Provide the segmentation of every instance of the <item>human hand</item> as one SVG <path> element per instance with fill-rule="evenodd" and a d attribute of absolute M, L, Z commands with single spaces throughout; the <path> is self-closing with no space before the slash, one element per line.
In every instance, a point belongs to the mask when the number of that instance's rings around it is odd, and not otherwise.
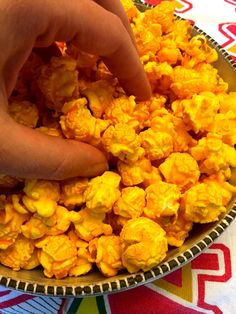
<path fill-rule="evenodd" d="M 119 0 L 76 0 L 38 0 L 33 2 L 29 0 L 3 0 L 0 4 L 0 14 L 3 27 L 0 32 L 0 68 L 1 72 L 0 83 L 0 172 L 10 175 L 22 177 L 29 177 L 49 179 L 63 179 L 74 176 L 95 176 L 107 169 L 107 161 L 101 152 L 95 148 L 85 143 L 51 137 L 16 123 L 8 114 L 8 98 L 14 87 L 19 72 L 34 47 L 48 47 L 55 41 L 70 41 L 82 50 L 92 54 L 100 55 L 112 73 L 117 77 L 127 93 L 135 95 L 141 99 L 146 99 L 150 97 L 150 87 L 136 51 L 129 22 Z"/>

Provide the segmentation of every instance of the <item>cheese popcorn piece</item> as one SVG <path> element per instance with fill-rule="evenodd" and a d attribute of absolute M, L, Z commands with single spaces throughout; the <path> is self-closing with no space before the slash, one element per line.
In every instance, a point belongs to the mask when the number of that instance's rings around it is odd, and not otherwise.
<path fill-rule="evenodd" d="M 64 235 L 49 236 L 39 240 L 35 243 L 35 246 L 40 249 L 38 254 L 39 260 L 44 269 L 45 276 L 50 278 L 54 276 L 58 279 L 63 278 L 67 276 L 71 268 L 75 265 L 77 257 L 77 249 L 75 245 L 69 238 L 69 237 L 63 234 Z"/>
<path fill-rule="evenodd" d="M 12 203 L 10 201 L 3 198 L 2 200 L 1 198 L 2 204 L 3 202 L 2 207 L 0 210 L 0 250 L 4 250 L 11 246 L 15 241 L 18 236 L 21 232 L 21 227 L 23 223 L 29 219 L 29 215 L 27 214 L 21 214 L 17 212 L 14 208 Z"/>
<path fill-rule="evenodd" d="M 159 167 L 160 172 L 161 172 L 165 179 L 169 183 L 176 184 L 181 189 L 187 189 L 191 186 L 197 183 L 200 175 L 199 167 L 196 161 L 190 154 L 186 153 L 172 153 Z"/>
<path fill-rule="evenodd" d="M 97 266 L 103 275 L 107 277 L 115 276 L 118 272 L 119 270 L 123 269 L 122 260 L 121 262 L 122 250 L 121 241 L 119 236 L 112 235 L 110 236 L 101 236 L 100 238 L 96 238 L 89 242 L 89 249 L 91 253 L 92 256 L 95 256 L 95 262 Z"/>
<path fill-rule="evenodd" d="M 36 248 L 34 248 L 34 250 L 32 254 L 31 255 L 30 259 L 27 261 L 26 265 L 23 266 L 22 269 L 29 270 L 31 270 L 41 265 L 40 264 L 38 257 L 38 249 Z"/>
<path fill-rule="evenodd" d="M 133 96 L 128 97 L 126 96 L 122 96 L 124 97 L 120 97 L 113 99 L 110 103 L 108 107 L 106 108 L 104 117 L 110 121 L 112 125 L 115 125 L 119 123 L 124 124 L 126 124 L 133 128 L 137 128 L 139 124 L 138 119 L 137 121 L 134 117 L 134 112 L 137 106 L 135 101 L 135 97 Z"/>
<path fill-rule="evenodd" d="M 152 88 L 152 90 L 156 91 L 157 90 L 162 93 L 165 94 L 165 90 L 169 89 L 170 86 L 172 82 L 173 70 L 173 68 L 166 62 L 159 63 L 152 61 L 150 61 L 144 65 L 144 69 L 146 73 Z"/>
<path fill-rule="evenodd" d="M 84 98 L 79 98 L 81 99 L 74 100 L 70 102 L 65 104 L 62 109 L 64 114 L 60 118 L 60 122 L 63 133 L 67 138 L 74 139 L 80 141 L 89 143 L 93 145 L 99 145 L 101 138 L 101 134 L 108 126 L 110 122 L 93 117 L 86 105 L 88 101 Z"/>
<path fill-rule="evenodd" d="M 94 118 L 101 118 L 106 108 L 112 103 L 113 99 L 113 95 L 115 91 L 115 89 L 111 81 L 105 80 L 98 80 L 98 81 L 91 83 L 87 88 L 82 91 L 82 95 L 86 96 L 88 100 L 88 105 L 93 114 Z"/>
<path fill-rule="evenodd" d="M 160 181 L 162 181 L 162 179 L 159 169 L 156 167 L 152 166 L 150 173 L 146 173 L 146 175 L 145 180 L 141 183 L 142 187 L 146 188 L 150 185 L 157 183 Z"/>
<path fill-rule="evenodd" d="M 61 185 L 61 191 L 60 200 L 59 202 L 68 208 L 73 209 L 77 206 L 80 206 L 85 202 L 84 197 L 84 193 L 88 186 L 89 181 L 88 178 L 73 178 L 62 182 Z"/>
<path fill-rule="evenodd" d="M 16 271 L 18 271 L 22 268 L 27 267 L 27 265 L 32 255 L 34 250 L 34 246 L 33 241 L 30 240 L 26 238 L 21 235 L 20 234 L 12 246 L 4 250 L 0 250 L 0 261 L 3 265 L 11 268 Z"/>
<path fill-rule="evenodd" d="M 172 104 L 172 108 L 174 112 L 177 116 L 182 118 L 187 127 L 197 133 L 200 131 L 208 131 L 210 126 L 214 121 L 216 115 L 219 108 L 219 100 L 217 96 L 211 92 L 203 92 L 198 95 L 193 95 L 192 99 L 188 99 L 180 101 L 176 101 Z"/>
<path fill-rule="evenodd" d="M 167 217 L 169 216 L 158 218 L 158 222 L 163 229 L 165 230 L 167 239 L 169 245 L 177 247 L 181 247 L 184 243 L 185 239 L 189 236 L 189 232 L 190 232 L 193 226 L 193 222 L 189 221 L 185 219 L 183 214 L 180 210 L 177 217 Z"/>
<path fill-rule="evenodd" d="M 190 152 L 194 159 L 198 161 L 200 170 L 202 173 L 211 174 L 218 172 L 221 170 L 227 170 L 231 166 L 236 168 L 236 152 L 234 148 L 224 143 L 221 136 L 213 133 L 208 133 L 207 136 L 200 139 L 196 147 L 191 148 Z"/>
<path fill-rule="evenodd" d="M 102 234 L 108 235 L 112 234 L 112 230 L 111 226 L 105 223 L 104 224 L 105 217 L 105 213 L 101 212 L 102 213 L 91 212 L 88 208 L 84 208 L 77 212 L 71 212 L 70 218 L 72 223 L 74 224 L 75 228 L 77 234 L 82 240 L 89 241 L 96 237 L 100 236 Z"/>
<path fill-rule="evenodd" d="M 97 177 L 90 180 L 88 187 L 85 191 L 84 195 L 84 199 L 87 207 L 90 211 L 98 213 L 105 213 L 111 211 L 112 207 L 119 197 L 120 193 L 119 189 L 120 179 L 121 179 L 119 175 L 115 173 L 110 171 L 105 171 L 102 175 Z"/>
<path fill-rule="evenodd" d="M 205 183 L 200 183 L 192 187 L 186 191 L 182 200 L 181 205 L 184 211 L 184 216 L 186 220 L 192 221 L 196 223 L 207 223 L 217 221 L 219 218 L 220 214 L 224 213 L 226 210 L 223 197 L 222 195 L 225 191 L 220 188 L 219 184 L 216 184 L 207 182 Z"/>
<path fill-rule="evenodd" d="M 150 161 L 146 158 L 142 158 L 134 162 L 130 163 L 132 162 L 127 163 L 120 160 L 118 161 L 117 166 L 118 171 L 121 177 L 121 181 L 123 185 L 128 186 L 132 186 L 137 185 L 143 182 L 150 174 L 152 170 L 152 166 Z"/>
<path fill-rule="evenodd" d="M 220 103 L 220 113 L 227 113 L 228 111 L 232 111 L 235 115 L 236 113 L 236 92 L 231 92 L 227 94 L 225 93 L 224 93 L 221 95 L 219 95 Z"/>
<path fill-rule="evenodd" d="M 39 114 L 38 109 L 36 105 L 28 101 L 15 101 L 9 103 L 9 113 L 12 118 L 18 123 L 26 126 L 31 128 L 35 128 L 37 124 L 39 118 Z"/>
<path fill-rule="evenodd" d="M 187 131 L 187 130 L 186 126 L 182 119 L 177 117 L 173 117 L 174 131 L 174 144 L 173 149 L 174 147 L 174 152 L 188 152 L 190 148 L 197 145 L 197 140 L 194 139 Z"/>
<path fill-rule="evenodd" d="M 46 104 L 49 108 L 60 112 L 64 103 L 78 97 L 79 95 L 78 77 L 77 64 L 76 60 L 69 57 L 61 56 L 63 57 L 52 57 L 50 61 L 47 65 L 42 66 L 40 75 L 38 79 L 38 85 L 46 100 Z"/>
<path fill-rule="evenodd" d="M 209 128 L 210 133 L 214 133 L 222 136 L 222 141 L 226 144 L 233 146 L 236 144 L 236 131 L 235 133 L 236 125 L 236 115 L 233 111 L 229 111 L 224 114 L 222 113 L 217 114 L 213 122 Z"/>
<path fill-rule="evenodd" d="M 57 128 L 52 127 L 48 127 L 42 126 L 35 129 L 36 130 L 45 134 L 52 136 L 59 137 L 63 138 L 64 137 L 61 130 Z"/>
<path fill-rule="evenodd" d="M 25 182 L 25 186 L 23 190 L 25 194 L 22 198 L 23 203 L 29 212 L 37 212 L 40 216 L 45 217 L 49 217 L 53 215 L 56 209 L 60 196 L 60 187 L 58 182 L 52 181 L 41 180 L 31 179 L 27 179 Z"/>
<path fill-rule="evenodd" d="M 164 182 L 160 181 L 147 187 L 145 191 L 146 193 L 146 207 L 144 208 L 144 212 L 147 217 L 154 219 L 164 216 L 177 216 L 179 207 L 179 203 L 181 195 L 179 188 L 174 184 Z"/>
<path fill-rule="evenodd" d="M 207 43 L 207 38 L 203 35 L 197 35 L 192 37 L 186 45 L 185 48 L 185 53 L 182 61 L 182 65 L 185 67 L 193 67 L 199 63 L 203 62 L 210 63 L 217 61 L 218 57 L 218 55 L 215 49 L 210 47 Z"/>
<path fill-rule="evenodd" d="M 40 238 L 47 234 L 48 230 L 49 230 L 48 226 L 44 224 L 44 223 L 40 218 L 40 216 L 34 214 L 30 219 L 21 226 L 21 229 L 22 233 L 26 238 L 35 240 Z"/>
<path fill-rule="evenodd" d="M 167 39 L 163 39 L 160 44 L 160 49 L 157 54 L 158 59 L 160 63 L 166 62 L 171 65 L 175 65 L 178 61 L 182 59 L 181 51 L 180 50 L 177 46 L 177 43 L 173 40 L 169 38 L 165 38 Z"/>
<path fill-rule="evenodd" d="M 145 200 L 145 196 L 146 196 L 145 192 L 142 188 L 136 187 L 126 187 L 128 188 L 123 188 L 121 191 L 121 195 L 114 205 L 113 208 L 114 213 L 123 217 L 130 218 L 136 218 L 141 216 L 146 203 Z"/>
<path fill-rule="evenodd" d="M 146 271 L 150 269 L 158 264 L 165 258 L 168 247 L 165 232 L 157 223 L 145 217 L 140 217 L 131 219 L 125 224 L 121 232 L 120 237 L 123 249 L 122 260 L 123 265 L 126 267 L 129 273 L 133 273 L 141 270 Z"/>
<path fill-rule="evenodd" d="M 190 98 L 195 94 L 200 94 L 198 93 L 206 91 L 213 92 L 222 92 L 227 91 L 228 85 L 219 77 L 217 69 L 213 68 L 210 64 L 204 64 L 192 69 L 185 68 L 181 66 L 176 66 L 173 70 L 172 78 L 172 82 L 170 87 L 171 89 L 179 99 Z"/>
<path fill-rule="evenodd" d="M 131 21 L 140 14 L 139 10 L 138 10 L 133 1 L 134 0 L 121 0 L 121 2 L 123 6 L 127 16 L 130 21 Z"/>
<path fill-rule="evenodd" d="M 167 157 L 172 151 L 173 153 L 173 139 L 169 133 L 165 132 L 156 132 L 149 128 L 139 134 L 142 141 L 142 143 L 141 144 L 145 151 L 145 155 L 151 160 L 156 160 L 161 159 Z"/>
<path fill-rule="evenodd" d="M 144 155 L 144 150 L 141 146 L 141 139 L 129 125 L 119 123 L 114 126 L 108 127 L 104 133 L 102 138 L 102 142 L 103 146 L 106 151 L 111 153 L 115 156 L 124 161 L 130 161 L 135 162 Z"/>

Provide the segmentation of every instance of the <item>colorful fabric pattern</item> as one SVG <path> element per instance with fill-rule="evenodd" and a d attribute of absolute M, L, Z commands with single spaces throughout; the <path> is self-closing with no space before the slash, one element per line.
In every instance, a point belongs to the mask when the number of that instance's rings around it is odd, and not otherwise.
<path fill-rule="evenodd" d="M 236 313 L 235 289 L 236 285 L 236 256 L 234 248 L 236 247 L 236 222 L 233 222 L 229 228 L 213 245 L 189 264 L 163 278 L 146 285 L 120 293 L 97 297 L 68 299 L 36 296 L 24 294 L 0 287 L 0 313 L 25 314 L 60 314 L 64 313 L 73 314 L 153 314 L 157 313 L 166 314 L 170 313 L 185 314 L 210 313 L 218 314 L 223 313 L 227 314 Z M 236 62 L 236 0 L 216 0 L 212 1 L 188 0 L 176 0 L 176 13 L 182 17 L 193 21 L 195 25 L 202 29 L 220 44 L 232 57 Z M 152 5 L 158 4 L 161 0 L 140 0 L 140 2 Z"/>

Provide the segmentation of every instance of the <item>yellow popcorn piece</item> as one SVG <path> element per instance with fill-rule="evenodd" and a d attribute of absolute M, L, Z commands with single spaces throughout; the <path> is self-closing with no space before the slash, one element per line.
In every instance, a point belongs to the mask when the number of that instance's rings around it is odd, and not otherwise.
<path fill-rule="evenodd" d="M 89 252 L 90 250 L 92 256 L 95 256 L 95 262 L 97 266 L 103 275 L 107 277 L 115 276 L 118 272 L 120 270 L 124 268 L 121 261 L 122 251 L 121 241 L 119 236 L 112 235 L 110 236 L 101 236 L 100 238 L 96 238 L 89 242 Z"/>
<path fill-rule="evenodd" d="M 175 132 L 174 133 L 174 152 L 188 152 L 190 148 L 197 145 L 197 141 L 187 132 L 187 130 L 186 126 L 181 118 L 174 117 L 173 120 Z"/>
<path fill-rule="evenodd" d="M 16 271 L 18 271 L 22 268 L 27 267 L 28 262 L 29 262 L 34 250 L 34 246 L 33 241 L 30 240 L 26 238 L 21 235 L 19 235 L 17 239 L 15 241 L 11 246 L 4 250 L 0 250 L 0 261 L 3 265 L 11 268 Z"/>
<path fill-rule="evenodd" d="M 192 221 L 196 223 L 207 223 L 215 221 L 219 219 L 220 214 L 225 213 L 226 209 L 223 196 L 225 193 L 225 189 L 218 184 L 209 181 L 204 183 L 200 183 L 192 187 L 188 190 L 185 193 L 181 203 L 181 206 L 184 211 L 184 216 L 186 220 Z"/>
<path fill-rule="evenodd" d="M 168 89 L 172 83 L 173 69 L 167 62 L 158 63 L 154 61 L 149 61 L 151 62 L 147 62 L 144 66 L 144 69 L 146 73 L 152 88 L 155 92 L 156 89 L 164 94 L 165 88 Z"/>
<path fill-rule="evenodd" d="M 113 208 L 114 213 L 123 217 L 130 218 L 136 218 L 141 216 L 143 212 L 143 210 L 146 204 L 145 200 L 145 196 L 146 196 L 145 192 L 142 188 L 136 187 L 126 187 L 128 188 L 123 188 L 121 191 L 121 195 L 114 205 Z"/>
<path fill-rule="evenodd" d="M 181 189 L 187 189 L 191 186 L 197 183 L 200 175 L 199 167 L 196 161 L 190 154 L 186 153 L 172 153 L 159 167 L 159 169 L 162 174 L 167 182 L 175 184 Z"/>
<path fill-rule="evenodd" d="M 161 159 L 167 157 L 172 151 L 173 153 L 173 139 L 169 133 L 165 132 L 161 132 L 155 131 L 150 128 L 146 130 L 139 133 L 142 142 L 141 145 L 143 147 L 145 151 L 145 155 L 151 160 L 156 160 Z"/>
<path fill-rule="evenodd" d="M 229 111 L 225 113 L 220 113 L 216 115 L 214 120 L 210 127 L 209 126 L 209 131 L 212 133 L 218 134 L 222 136 L 222 141 L 226 144 L 233 146 L 236 144 L 236 115 L 233 111 Z"/>
<path fill-rule="evenodd" d="M 134 0 L 121 0 L 121 2 L 123 6 L 127 16 L 130 21 L 131 21 L 140 14 L 139 10 L 138 10 L 133 1 Z"/>
<path fill-rule="evenodd" d="M 88 100 L 88 105 L 93 114 L 94 118 L 101 118 L 103 114 L 107 107 L 109 107 L 112 102 L 114 98 L 113 93 L 114 95 L 115 90 L 114 86 L 113 86 L 111 81 L 105 80 L 98 80 L 98 81 L 91 83 L 87 88 L 82 91 L 82 95 L 86 96 Z"/>
<path fill-rule="evenodd" d="M 158 264 L 165 258 L 168 247 L 165 232 L 160 226 L 160 225 L 148 218 L 142 217 L 129 219 L 124 226 L 120 234 L 120 237 L 123 249 L 122 260 L 123 265 L 127 268 L 128 272 L 132 273 L 136 272 L 140 270 L 146 271 L 150 269 Z"/>
<path fill-rule="evenodd" d="M 84 208 L 79 211 L 80 212 L 75 212 L 71 211 L 70 214 L 70 219 L 71 221 L 74 225 L 76 233 L 82 240 L 89 241 L 96 237 L 100 236 L 102 234 L 108 235 L 112 234 L 112 227 L 104 222 L 105 218 L 105 213 L 102 212 L 100 213 L 90 211 L 88 208 Z"/>
<path fill-rule="evenodd" d="M 146 188 L 150 185 L 157 183 L 160 181 L 162 181 L 162 179 L 159 169 L 156 167 L 152 166 L 150 173 L 146 173 L 145 179 L 142 183 L 142 185 L 145 189 Z"/>
<path fill-rule="evenodd" d="M 81 99 L 74 100 L 70 102 L 65 104 L 62 109 L 64 114 L 60 118 L 60 122 L 63 133 L 67 138 L 74 139 L 80 141 L 89 143 L 95 145 L 99 145 L 101 138 L 101 134 L 108 126 L 110 122 L 93 117 L 86 105 L 88 101 L 84 98 L 79 98 Z"/>
<path fill-rule="evenodd" d="M 152 170 L 152 166 L 150 160 L 149 160 L 145 158 L 141 158 L 135 162 L 131 162 L 127 163 L 120 160 L 118 161 L 117 166 L 118 171 L 121 177 L 121 182 L 126 186 L 132 186 L 137 185 L 145 181 L 146 178 L 148 178 Z"/>
<path fill-rule="evenodd" d="M 184 56 L 182 61 L 182 65 L 185 67 L 189 67 L 191 68 L 202 62 L 211 63 L 217 61 L 218 57 L 218 55 L 217 51 L 213 48 L 212 48 L 207 44 L 207 40 L 205 36 L 203 35 L 197 35 L 192 37 L 186 45 L 184 51 Z"/>
<path fill-rule="evenodd" d="M 178 61 L 182 59 L 181 51 L 180 50 L 177 45 L 177 44 L 173 39 L 167 38 L 165 39 L 163 39 L 160 44 L 160 49 L 157 54 L 158 61 L 161 63 L 166 62 L 171 65 L 175 65 Z"/>
<path fill-rule="evenodd" d="M 84 199 L 86 203 L 87 208 L 91 211 L 97 213 L 105 213 L 111 211 L 114 204 L 120 196 L 119 186 L 121 178 L 118 174 L 110 171 L 105 171 L 102 175 L 92 179 L 89 181 L 88 186 L 84 193 Z"/>
<path fill-rule="evenodd" d="M 141 139 L 129 125 L 119 123 L 114 126 L 108 127 L 104 133 L 102 138 L 102 142 L 103 146 L 106 151 L 111 153 L 115 156 L 124 161 L 130 161 L 134 162 L 141 158 L 144 154 L 144 150 L 141 146 Z"/>
<path fill-rule="evenodd" d="M 87 274 L 92 268 L 93 264 L 93 260 L 89 251 L 88 248 L 79 248 L 78 251 L 78 256 L 75 263 L 75 266 L 72 267 L 69 272 L 69 276 L 74 276 L 76 277 Z"/>
<path fill-rule="evenodd" d="M 0 249 L 4 250 L 11 246 L 15 241 L 18 236 L 21 232 L 21 227 L 23 223 L 29 219 L 29 215 L 27 214 L 21 214 L 15 210 L 12 203 L 4 198 L 2 198 L 1 201 L 2 202 L 0 210 Z"/>
<path fill-rule="evenodd" d="M 63 135 L 61 130 L 57 128 L 53 127 L 51 127 L 41 126 L 41 127 L 34 129 L 40 132 L 51 136 L 58 137 L 64 138 L 63 137 Z"/>
<path fill-rule="evenodd" d="M 231 166 L 236 168 L 236 152 L 234 148 L 222 142 L 222 136 L 208 132 L 207 136 L 199 140 L 197 146 L 193 147 L 190 151 L 194 159 L 198 161 L 200 170 L 202 173 L 211 174 L 218 172 L 221 170 L 227 170 Z"/>
<path fill-rule="evenodd" d="M 224 92 L 228 90 L 228 85 L 219 77 L 217 69 L 213 68 L 210 64 L 203 64 L 205 63 L 199 65 L 192 69 L 181 67 L 183 66 L 177 66 L 173 69 L 172 80 L 173 81 L 170 87 L 171 89 L 179 99 L 190 98 L 195 94 L 206 91 L 216 93 Z"/>
<path fill-rule="evenodd" d="M 12 118 L 18 123 L 26 126 L 31 128 L 35 128 L 37 124 L 39 118 L 39 114 L 38 109 L 36 105 L 28 101 L 14 101 L 9 103 L 9 113 Z"/>
<path fill-rule="evenodd" d="M 219 108 L 219 100 L 217 96 L 211 92 L 203 92 L 198 95 L 193 95 L 192 99 L 188 99 L 180 101 L 175 101 L 172 105 L 172 109 L 175 115 L 182 118 L 187 127 L 197 133 L 200 131 L 208 131 L 210 126 L 214 121 L 216 115 Z"/>
<path fill-rule="evenodd" d="M 23 266 L 22 269 L 31 270 L 39 266 L 40 264 L 38 257 L 38 249 L 36 248 L 35 247 L 33 253 L 32 253 L 30 258 L 27 262 L 26 265 Z"/>
<path fill-rule="evenodd" d="M 84 197 L 84 193 L 88 186 L 89 181 L 88 178 L 73 178 L 62 182 L 61 185 L 61 191 L 60 200 L 59 202 L 68 208 L 73 209 L 77 206 L 80 206 L 85 202 Z"/>
<path fill-rule="evenodd" d="M 27 179 L 25 182 L 25 186 L 23 190 L 25 194 L 22 198 L 23 203 L 27 209 L 29 211 L 33 213 L 36 212 L 43 217 L 48 217 L 54 214 L 60 197 L 60 187 L 58 182 L 52 181 L 41 180 L 33 179 Z"/>
<path fill-rule="evenodd" d="M 111 101 L 110 102 L 109 106 L 106 108 L 104 117 L 110 121 L 112 125 L 115 125 L 119 123 L 124 124 L 126 124 L 133 128 L 137 128 L 139 124 L 138 119 L 137 121 L 134 117 L 134 112 L 137 106 L 135 101 L 135 97 L 134 96 L 126 97 L 128 96 L 124 96 L 122 97 L 116 98 Z"/>
<path fill-rule="evenodd" d="M 34 214 L 30 219 L 21 226 L 21 229 L 22 233 L 26 238 L 35 240 L 40 238 L 47 234 L 48 230 L 48 226 L 44 224 L 44 223 L 37 214 Z"/>
<path fill-rule="evenodd" d="M 165 216 L 167 217 L 161 217 L 161 218 L 157 220 L 161 227 L 165 230 L 167 239 L 169 245 L 177 247 L 181 247 L 184 243 L 185 239 L 189 236 L 189 232 L 190 232 L 193 226 L 193 222 L 185 219 L 183 214 L 180 210 L 177 217 L 170 216 L 172 217 Z"/>
<path fill-rule="evenodd" d="M 77 249 L 75 245 L 69 238 L 69 237 L 63 234 L 63 235 L 52 236 L 48 236 L 42 239 L 38 240 L 35 244 L 36 247 L 40 249 L 38 254 L 39 260 L 44 269 L 45 276 L 50 278 L 54 276 L 58 279 L 63 278 L 67 276 L 71 268 L 75 265 L 77 257 Z"/>
<path fill-rule="evenodd" d="M 79 96 L 78 75 L 77 66 L 77 62 L 72 58 L 63 56 L 61 57 L 52 57 L 50 61 L 47 65 L 42 66 L 40 75 L 38 79 L 38 85 L 46 100 L 46 104 L 48 108 L 53 109 L 60 112 L 64 103 L 69 101 Z"/>
<path fill-rule="evenodd" d="M 175 184 L 168 183 L 160 181 L 160 182 L 151 185 L 147 187 L 145 191 L 146 193 L 146 207 L 144 208 L 144 212 L 147 217 L 154 219 L 164 216 L 177 216 L 180 204 L 179 203 L 181 195 L 180 190 Z"/>
<path fill-rule="evenodd" d="M 220 113 L 227 113 L 228 111 L 232 111 L 235 115 L 236 113 L 236 92 L 231 92 L 227 94 L 225 93 L 221 93 L 223 94 L 219 95 L 220 103 Z"/>

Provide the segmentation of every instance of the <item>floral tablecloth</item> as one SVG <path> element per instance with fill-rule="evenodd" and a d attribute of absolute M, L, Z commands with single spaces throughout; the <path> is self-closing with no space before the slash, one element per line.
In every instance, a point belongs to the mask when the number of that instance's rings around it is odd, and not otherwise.
<path fill-rule="evenodd" d="M 184 313 L 189 314 L 202 313 L 231 314 L 236 313 L 236 224 L 234 221 L 221 237 L 208 249 L 189 264 L 167 276 L 150 284 L 124 292 L 103 297 L 68 299 L 33 296 L 13 291 L 0 287 L 0 313 L 22 314 L 26 313 L 43 314 L 60 314 L 65 313 L 72 314 L 76 313 L 81 314 L 151 314 Z M 181 16 L 192 21 L 220 44 L 232 57 L 236 62 L 236 0 L 176 0 L 176 13 Z M 140 2 L 153 5 L 158 4 L 161 0 L 140 0 Z"/>

